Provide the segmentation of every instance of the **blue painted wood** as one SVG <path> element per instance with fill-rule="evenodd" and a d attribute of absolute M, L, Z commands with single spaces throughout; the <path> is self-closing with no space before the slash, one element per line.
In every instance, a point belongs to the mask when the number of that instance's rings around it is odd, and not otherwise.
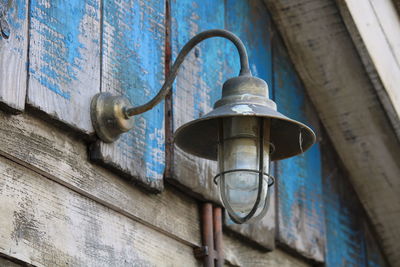
<path fill-rule="evenodd" d="M 343 266 L 368 266 L 381 267 L 388 266 L 386 261 L 379 247 L 371 226 L 368 221 L 367 216 L 345 172 L 342 171 L 338 163 L 339 161 L 331 145 L 326 141 L 323 147 L 323 196 L 325 213 L 326 233 L 326 267 Z"/>
<path fill-rule="evenodd" d="M 68 1 L 32 0 L 30 6 L 30 38 L 29 61 L 29 85 L 27 103 L 72 127 L 88 134 L 93 133 L 90 117 L 90 102 L 92 98 L 100 89 L 100 0 L 74 0 Z"/>
<path fill-rule="evenodd" d="M 272 75 L 272 67 L 271 38 L 272 30 L 270 17 L 266 8 L 263 2 L 259 0 L 251 0 L 247 1 L 237 0 L 226 0 L 225 13 L 225 27 L 237 35 L 243 42 L 247 49 L 251 71 L 253 75 L 263 79 L 268 83 L 270 96 L 273 96 Z M 236 225 L 230 220 L 228 216 L 225 216 L 225 224 L 232 230 L 256 242 L 269 250 L 273 250 L 275 246 L 275 191 L 273 187 L 269 193 L 272 194 L 270 204 L 270 208 L 264 218 L 258 222 L 241 225 Z M 228 43 L 227 47 L 226 66 L 225 71 L 232 76 L 238 75 L 239 58 L 236 49 L 232 44 Z"/>
<path fill-rule="evenodd" d="M 188 55 L 179 72 L 174 86 L 172 99 L 173 127 L 174 131 L 183 124 L 199 117 L 211 110 L 215 101 L 221 97 L 221 87 L 228 74 L 224 71 L 227 41 L 220 38 L 212 38 L 201 43 Z M 224 28 L 224 2 L 211 0 L 171 0 L 171 44 L 173 60 L 175 59 L 179 51 L 190 38 L 202 31 L 217 28 Z M 190 192 L 200 198 L 219 202 L 219 196 L 216 187 L 211 180 L 217 171 L 215 162 L 201 159 L 185 153 L 175 146 L 170 180 L 186 188 Z"/>
<path fill-rule="evenodd" d="M 163 1 L 105 0 L 103 8 L 102 65 L 102 92 L 110 92 L 116 95 L 127 96 L 133 105 L 143 104 L 155 96 L 161 87 L 164 79 L 164 56 L 165 34 L 164 17 L 165 7 Z M 135 126 L 131 131 L 123 135 L 118 141 L 111 144 L 105 144 L 99 141 L 93 148 L 91 157 L 106 166 L 118 171 L 124 175 L 152 190 L 161 191 L 163 187 L 163 174 L 165 165 L 164 144 L 164 104 L 161 103 L 149 111 L 135 117 Z"/>
<path fill-rule="evenodd" d="M 0 0 L 0 12 L 4 12 L 5 20 L 6 25 L 1 25 L 5 27 L 8 25 L 9 29 L 9 35 L 7 39 L 0 33 L 0 107 L 5 109 L 14 113 L 18 113 L 24 110 L 26 95 L 26 80 L 27 72 L 26 68 L 27 60 L 27 47 L 28 41 L 27 30 L 28 26 L 27 11 L 27 0 Z"/>
<path fill-rule="evenodd" d="M 174 58 L 185 43 L 196 34 L 204 30 L 218 28 L 225 28 L 232 31 L 241 37 L 248 49 L 253 73 L 271 82 L 272 73 L 271 48 L 269 30 L 270 25 L 268 13 L 261 0 L 248 1 L 178 0 L 171 0 L 171 41 Z M 173 101 L 173 111 L 174 129 L 189 121 L 198 118 L 211 110 L 214 104 L 221 96 L 222 83 L 229 78 L 238 75 L 240 68 L 238 54 L 234 46 L 227 40 L 219 38 L 213 38 L 203 42 L 188 57 L 184 63 L 175 83 Z M 198 158 L 187 154 L 175 147 L 171 179 L 175 183 L 184 187 L 195 196 L 204 199 L 219 202 L 219 193 L 211 178 L 217 173 L 216 163 Z M 234 226 L 228 223 L 232 230 L 256 242 L 269 249 L 274 248 L 274 211 L 272 208 L 265 220 L 258 224 L 242 226 Z"/>
<path fill-rule="evenodd" d="M 278 222 L 279 220 L 278 237 L 279 241 L 307 257 L 320 262 L 324 261 L 325 239 L 324 218 L 322 192 L 322 174 L 320 148 L 319 143 L 316 143 L 310 150 L 301 155 L 278 162 L 278 179 L 277 183 L 278 191 Z M 310 116 L 306 111 L 311 108 L 310 103 L 307 99 L 305 91 L 300 81 L 281 40 L 274 37 L 273 46 L 274 80 L 274 87 L 275 99 L 279 111 L 293 119 L 300 121 L 308 125 L 314 126 L 318 126 L 318 121 Z"/>
<path fill-rule="evenodd" d="M 268 83 L 270 91 L 270 97 L 272 97 L 272 66 L 271 39 L 272 29 L 270 16 L 264 4 L 261 0 L 250 0 L 246 1 L 238 0 L 226 0 L 225 25 L 226 29 L 231 31 L 237 35 L 243 42 L 247 49 L 251 71 L 253 75 L 265 80 Z M 224 70 L 232 75 L 229 76 L 234 76 L 238 75 L 239 58 L 236 50 L 234 46 L 228 43 L 227 68 Z"/>

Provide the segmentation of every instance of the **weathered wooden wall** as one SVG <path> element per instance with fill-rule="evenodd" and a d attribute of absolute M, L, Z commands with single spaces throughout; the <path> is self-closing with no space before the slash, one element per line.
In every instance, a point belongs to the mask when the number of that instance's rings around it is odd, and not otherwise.
<path fill-rule="evenodd" d="M 28 22 L 27 15 L 28 11 L 27 0 L 11 1 L 2 0 L 0 3 L 0 12 L 4 12 L 4 19 L 9 27 L 9 37 L 0 34 L 0 90 L 0 106 L 14 113 L 18 113 L 19 112 L 24 111 L 27 85 L 26 81 L 27 73 L 26 67 L 27 61 L 28 39 Z"/>
<path fill-rule="evenodd" d="M 0 211 L 0 255 L 7 255 L 14 261 L 19 261 L 40 266 L 130 266 L 134 265 L 147 266 L 199 266 L 192 253 L 192 248 L 201 244 L 198 207 L 195 200 L 168 186 L 162 194 L 156 195 L 142 191 L 125 180 L 102 168 L 88 163 L 85 143 L 62 130 L 30 115 L 10 116 L 0 111 L 0 136 L 3 141 L 0 145 Z M 249 261 L 264 263 L 273 262 L 281 262 L 289 266 L 294 262 L 308 265 L 300 259 L 296 259 L 279 250 L 269 253 L 254 248 L 231 237 L 227 237 L 225 256 L 233 266 L 248 266 Z"/>
<path fill-rule="evenodd" d="M 290 60 L 282 41 L 279 36 L 275 36 L 273 44 L 274 97 L 279 111 L 292 118 L 302 122 L 312 127 L 318 136 L 317 141 L 310 150 L 299 156 L 277 162 L 277 186 L 278 236 L 278 240 L 309 258 L 319 262 L 324 261 L 325 240 L 324 209 L 322 195 L 322 170 L 319 139 L 320 141 L 319 121 L 315 111 L 307 96 L 304 88 Z"/>
<path fill-rule="evenodd" d="M 391 262 L 395 266 L 400 264 L 400 251 L 399 247 L 400 229 L 400 222 L 399 218 L 400 204 L 399 198 L 400 192 L 400 144 L 393 127 L 386 113 L 356 49 L 349 33 L 340 14 L 336 1 L 330 0 L 299 0 L 295 1 L 277 0 L 265 0 L 288 48 L 289 53 L 299 73 L 315 106 L 319 116 L 341 159 L 350 173 L 349 178 L 376 228 L 385 251 Z"/>
<path fill-rule="evenodd" d="M 381 248 L 377 244 L 376 233 L 372 227 L 370 221 L 350 183 L 348 176 L 344 169 L 329 140 L 324 138 L 322 147 L 323 176 L 323 202 L 325 206 L 326 244 L 326 266 L 389 266 L 382 252 Z"/>
<path fill-rule="evenodd" d="M 164 79 L 164 57 L 165 31 L 164 20 L 165 6 L 163 1 L 115 1 L 111 0 L 103 2 L 102 45 L 102 65 L 101 92 L 109 92 L 115 95 L 122 95 L 128 98 L 133 105 L 140 105 L 151 99 L 158 91 Z M 135 125 L 133 129 L 124 135 L 117 141 L 111 144 L 105 144 L 99 140 L 92 148 L 92 159 L 126 176 L 152 190 L 159 191 L 163 189 L 163 175 L 165 163 L 164 148 L 164 106 L 160 104 L 151 110 L 135 117 Z"/>
<path fill-rule="evenodd" d="M 63 266 L 67 265 L 94 266 L 196 266 L 201 264 L 193 258 L 192 248 L 201 244 L 197 200 L 220 201 L 211 179 L 217 171 L 215 163 L 193 157 L 175 148 L 167 179 L 186 193 L 168 185 L 162 193 L 156 195 L 142 190 L 132 183 L 139 183 L 147 189 L 159 192 L 164 189 L 163 176 L 165 163 L 164 132 L 164 105 L 158 105 L 155 109 L 136 117 L 136 127 L 115 144 L 93 143 L 89 154 L 87 140 L 93 140 L 93 130 L 89 118 L 89 103 L 94 94 L 101 91 L 125 95 L 136 105 L 149 101 L 163 83 L 170 45 L 173 59 L 188 39 L 204 29 L 225 28 L 234 32 L 242 39 L 248 50 L 253 74 L 266 80 L 270 87 L 270 97 L 277 102 L 279 111 L 312 126 L 318 134 L 318 143 L 303 156 L 280 162 L 273 167 L 277 180 L 269 213 L 260 223 L 238 226 L 226 219 L 225 254 L 228 266 L 309 266 L 304 258 L 331 266 L 341 263 L 382 266 L 386 264 L 365 214 L 361 212 L 362 208 L 356 197 L 349 198 L 347 175 L 331 175 L 330 169 L 343 169 L 332 156 L 333 149 L 327 148 L 327 159 L 322 161 L 321 151 L 325 146 L 318 119 L 265 7 L 261 0 L 200 1 L 196 0 L 141 1 L 79 0 L 65 2 L 31 0 L 29 10 L 26 1 L 10 1 L 7 19 L 12 27 L 10 39 L 0 39 L 0 76 L 0 100 L 6 109 L 15 113 L 23 110 L 25 98 L 30 107 L 26 113 L 14 117 L 0 111 L 0 214 L 4 215 L 0 220 L 0 265 L 4 254 L 12 260 L 42 266 Z M 227 78 L 238 74 L 238 54 L 229 42 L 219 38 L 205 41 L 189 55 L 174 86 L 172 113 L 173 130 L 182 124 L 209 111 L 220 96 L 222 83 Z M 11 91 L 9 85 L 17 90 L 14 98 L 7 98 Z M 170 9 L 170 16 L 164 16 L 167 4 Z M 62 128 L 50 124 L 55 121 L 61 122 Z M 4 79 L 2 74 L 17 73 Z M 275 248 L 275 238 L 279 249 L 266 253 Z M 14 63 L 7 65 L 6 56 Z M 93 166 L 88 157 L 98 164 Z M 290 250 L 291 256 L 282 250 Z"/>

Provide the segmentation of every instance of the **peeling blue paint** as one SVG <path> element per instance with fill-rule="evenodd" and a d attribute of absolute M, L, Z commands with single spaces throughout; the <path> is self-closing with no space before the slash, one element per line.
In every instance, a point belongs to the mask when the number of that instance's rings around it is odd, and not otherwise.
<path fill-rule="evenodd" d="M 83 55 L 83 51 L 88 48 L 81 42 L 80 38 L 83 33 L 82 26 L 84 23 L 84 18 L 87 14 L 88 6 L 90 6 L 94 9 L 99 9 L 98 1 L 83 1 L 79 0 L 65 1 L 42 1 L 32 0 L 30 9 L 31 23 L 31 29 L 30 34 L 39 34 L 41 42 L 40 61 L 33 61 L 34 65 L 31 69 L 35 68 L 35 72 L 30 73 L 32 77 L 38 81 L 43 86 L 67 100 L 70 100 L 72 91 L 79 91 L 79 88 L 74 88 L 69 85 L 74 81 L 79 80 L 78 76 L 82 69 L 82 62 L 86 61 Z M 98 19 L 94 13 L 94 18 Z"/>
<path fill-rule="evenodd" d="M 128 0 L 120 1 L 104 0 L 104 18 L 103 41 L 103 55 L 108 66 L 104 67 L 107 73 L 103 73 L 103 82 L 105 88 L 113 88 L 119 93 L 128 97 L 133 105 L 141 105 L 154 97 L 162 85 L 164 78 L 163 45 L 164 47 L 164 1 L 136 1 Z M 133 130 L 123 136 L 119 145 L 119 152 L 128 159 L 140 162 L 145 170 L 145 179 L 150 182 L 162 179 L 165 165 L 164 155 L 165 151 L 164 138 L 164 104 L 159 104 L 151 110 L 135 117 L 136 122 Z M 117 84 L 107 84 L 107 79 L 112 76 L 110 80 L 119 82 Z"/>
<path fill-rule="evenodd" d="M 279 224 L 279 237 L 281 241 L 309 257 L 315 258 L 320 261 L 323 260 L 325 241 L 325 225 L 322 192 L 322 167 L 320 149 L 318 142 L 312 146 L 308 151 L 301 155 L 278 162 L 278 202 Z M 277 39 L 273 42 L 274 48 L 274 88 L 275 100 L 279 111 L 291 118 L 309 125 L 313 122 L 306 114 L 306 107 L 311 104 L 306 101 L 306 93 L 286 52 L 282 42 Z"/>

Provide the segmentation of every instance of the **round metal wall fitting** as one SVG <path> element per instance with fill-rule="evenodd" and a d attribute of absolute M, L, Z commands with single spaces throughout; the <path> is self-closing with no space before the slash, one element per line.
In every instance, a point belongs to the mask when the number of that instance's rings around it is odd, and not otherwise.
<path fill-rule="evenodd" d="M 107 143 L 110 143 L 118 139 L 121 134 L 128 131 L 133 128 L 134 122 L 134 117 L 126 117 L 124 110 L 130 106 L 130 102 L 127 98 L 120 96 L 114 96 L 109 93 L 99 93 L 92 99 L 91 106 L 91 116 L 92 124 L 95 130 L 98 137 L 103 141 Z"/>

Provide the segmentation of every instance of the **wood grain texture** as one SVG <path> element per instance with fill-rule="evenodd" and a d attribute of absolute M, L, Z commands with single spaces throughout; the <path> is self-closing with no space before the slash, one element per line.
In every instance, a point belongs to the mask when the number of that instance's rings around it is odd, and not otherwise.
<path fill-rule="evenodd" d="M 115 95 L 122 95 L 128 98 L 133 105 L 141 105 L 154 97 L 161 87 L 164 77 L 164 50 L 165 36 L 164 1 L 153 0 L 149 1 L 142 0 L 138 1 L 128 0 L 121 1 L 105 0 L 104 5 L 103 32 L 102 43 L 103 47 L 102 58 L 102 92 L 110 92 Z M 150 190 L 163 191 L 163 176 L 165 164 L 164 117 L 164 104 L 160 103 L 151 110 L 139 115 L 135 116 L 135 125 L 133 129 L 124 135 L 117 141 L 111 144 L 106 144 L 99 141 L 93 148 L 92 158 L 103 165 L 109 167 L 130 178 L 134 182 L 138 182 Z"/>
<path fill-rule="evenodd" d="M 26 81 L 27 73 L 26 65 L 27 63 L 27 57 L 28 37 L 27 0 L 15 0 L 11 1 L 1 0 L 1 6 L 6 10 L 6 20 L 10 28 L 10 35 L 8 39 L 4 39 L 0 34 L 0 107 L 12 112 L 13 113 L 18 113 L 24 111 L 27 85 Z"/>
<path fill-rule="evenodd" d="M 63 1 L 46 1 L 32 0 L 30 7 L 30 20 L 29 69 L 28 104 L 75 129 L 87 134 L 94 133 L 90 119 L 90 103 L 92 98 L 100 89 L 100 0 L 85 1 L 81 0 Z"/>
<path fill-rule="evenodd" d="M 277 198 L 278 206 L 278 238 L 280 242 L 307 257 L 319 262 L 324 262 L 325 238 L 322 185 L 322 174 L 320 149 L 319 142 L 312 146 L 310 150 L 301 155 L 284 160 L 278 162 L 277 186 L 278 190 Z M 282 41 L 276 36 L 273 41 L 274 85 L 275 100 L 279 111 L 291 118 L 310 126 L 318 131 L 318 118 L 316 118 L 315 111 L 307 97 L 305 90 L 290 60 Z"/>
<path fill-rule="evenodd" d="M 350 0 L 337 0 L 339 9 L 347 28 L 364 65 L 368 75 L 376 90 L 378 95 L 398 137 L 400 140 L 400 90 L 397 89 L 400 82 L 400 34 L 400 20 L 394 4 L 391 0 L 370 0 L 361 2 Z"/>
<path fill-rule="evenodd" d="M 0 266 L 5 267 L 19 267 L 23 266 L 23 265 L 16 263 L 5 258 L 0 257 Z"/>
<path fill-rule="evenodd" d="M 396 266 L 400 264 L 400 221 L 398 217 L 400 210 L 400 179 L 400 161 L 400 146 L 391 124 L 385 113 L 367 74 L 346 28 L 339 14 L 338 8 L 335 2 L 330 0 L 320 0 L 276 1 L 266 1 L 266 2 L 288 48 L 289 53 L 300 75 L 333 144 L 350 175 L 349 178 L 369 215 L 382 243 L 384 251 L 392 265 Z"/>
<path fill-rule="evenodd" d="M 205 114 L 211 110 L 215 101 L 220 98 L 222 85 L 228 73 L 224 71 L 224 60 L 226 56 L 226 41 L 219 38 L 212 38 L 201 43 L 189 54 L 182 65 L 175 82 L 173 94 L 173 106 L 172 110 L 174 131 L 182 125 Z M 224 2 L 209 0 L 203 1 L 181 0 L 171 0 L 171 44 L 173 61 L 181 49 L 191 37 L 202 31 L 217 28 L 224 28 Z M 202 199 L 209 200 L 219 203 L 219 194 L 212 180 L 217 172 L 216 162 L 202 159 L 184 152 L 175 146 L 171 177 L 170 181 L 187 189 L 191 193 Z"/>
<path fill-rule="evenodd" d="M 245 244 L 246 243 L 239 242 L 230 235 L 224 235 L 224 252 L 226 261 L 225 262 L 226 266 L 245 267 L 249 266 L 254 267 L 276 266 L 283 267 L 303 267 L 310 266 L 312 265 L 303 260 L 305 259 L 298 258 L 291 255 L 280 249 L 276 249 L 270 252 L 261 251 Z"/>
<path fill-rule="evenodd" d="M 102 204 L 107 207 L 144 224 L 182 242 L 195 246 L 201 245 L 199 216 L 196 202 L 171 189 L 165 190 L 163 194 L 155 195 L 144 192 L 123 179 L 98 166 L 92 164 L 88 161 L 86 144 L 73 138 L 58 128 L 52 127 L 40 120 L 24 115 L 10 117 L 0 112 L 0 134 L 2 141 L 0 145 L 0 154 L 17 162 L 81 194 Z"/>
<path fill-rule="evenodd" d="M 193 256 L 192 248 L 144 225 L 128 218 L 32 171 L 1 157 L 0 162 L 0 200 L 1 204 L 0 211 L 2 215 L 0 222 L 0 252 L 9 254 L 18 259 L 37 266 L 200 266 Z"/>
<path fill-rule="evenodd" d="M 379 244 L 368 218 L 358 198 L 351 185 L 347 174 L 342 170 L 340 162 L 330 143 L 326 141 L 322 144 L 323 180 L 323 197 L 325 214 L 326 234 L 326 259 L 325 263 L 327 267 L 342 266 L 369 266 L 380 267 L 389 266 L 386 261 L 378 244 Z"/>
<path fill-rule="evenodd" d="M 227 0 L 225 3 L 225 28 L 235 33 L 243 42 L 247 49 L 251 71 L 253 75 L 266 81 L 269 86 L 269 95 L 272 99 L 273 91 L 272 49 L 271 38 L 273 34 L 273 30 L 268 12 L 263 2 L 259 0 L 242 1 L 234 0 Z M 269 193 L 273 194 L 270 200 L 270 207 L 264 218 L 258 222 L 241 225 L 236 225 L 225 215 L 225 222 L 228 228 L 255 242 L 268 250 L 273 250 L 275 247 L 275 226 L 276 222 L 275 215 L 275 187 Z M 240 66 L 239 61 L 235 47 L 227 44 L 226 64 L 225 71 L 232 75 L 237 75 L 237 66 Z M 269 171 L 274 174 L 274 168 Z"/>
<path fill-rule="evenodd" d="M 208 1 L 173 0 L 171 4 L 171 22 L 172 51 L 175 57 L 185 43 L 196 34 L 204 30 L 216 28 L 225 28 L 235 33 L 241 38 L 248 50 L 253 74 L 270 82 L 272 76 L 271 65 L 270 26 L 267 11 L 262 2 L 256 1 Z M 196 47 L 183 64 L 175 84 L 173 100 L 173 114 L 174 130 L 185 123 L 198 118 L 211 110 L 214 104 L 221 96 L 222 83 L 229 77 L 237 76 L 240 68 L 239 60 L 236 48 L 228 41 L 217 37 L 202 43 Z M 219 193 L 212 179 L 217 173 L 217 163 L 192 156 L 175 147 L 175 151 L 170 181 L 182 187 L 197 198 L 209 200 L 220 204 Z M 261 223 L 238 226 L 234 226 L 231 221 L 226 222 L 227 228 L 268 249 L 274 249 L 274 229 L 275 221 L 273 208 Z M 275 207 L 272 202 L 271 207 Z"/>

